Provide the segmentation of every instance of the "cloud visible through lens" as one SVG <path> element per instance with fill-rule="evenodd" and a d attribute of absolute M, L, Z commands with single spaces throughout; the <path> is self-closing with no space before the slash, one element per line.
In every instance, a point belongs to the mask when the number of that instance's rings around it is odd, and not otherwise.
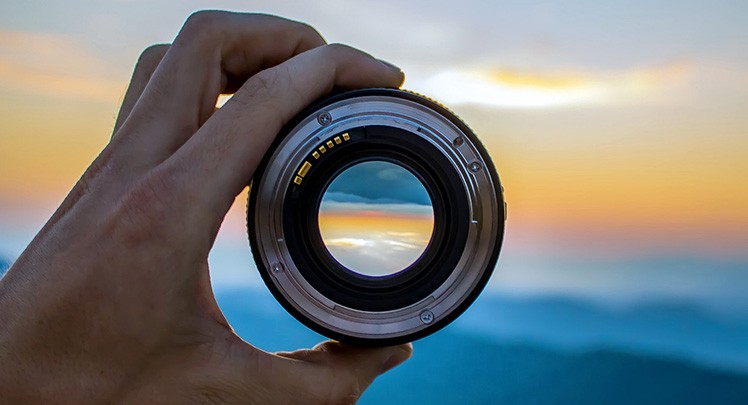
<path fill-rule="evenodd" d="M 321 202 L 319 216 L 319 226 L 325 245 L 335 259 L 349 269 L 361 274 L 371 276 L 383 276 L 395 273 L 407 267 L 419 258 L 428 244 L 433 230 L 433 211 L 427 191 L 418 179 L 407 170 L 395 164 L 381 161 L 369 161 L 352 166 L 335 178 L 326 191 Z"/>

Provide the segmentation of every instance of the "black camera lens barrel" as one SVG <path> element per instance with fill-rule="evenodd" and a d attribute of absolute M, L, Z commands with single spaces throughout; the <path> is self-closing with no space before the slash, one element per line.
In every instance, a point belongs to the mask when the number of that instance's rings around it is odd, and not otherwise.
<path fill-rule="evenodd" d="M 504 233 L 505 205 L 499 177 L 485 149 L 475 135 L 458 117 L 436 102 L 414 93 L 395 89 L 364 89 L 338 94 L 320 102 L 298 115 L 282 130 L 259 166 L 252 181 L 247 210 L 250 245 L 260 274 L 271 292 L 289 313 L 310 328 L 328 337 L 354 344 L 371 345 L 389 345 L 415 340 L 441 329 L 466 310 L 484 288 L 496 264 Z M 344 169 L 365 161 L 390 161 L 408 169 L 423 183 L 433 203 L 434 229 L 426 250 L 413 264 L 399 272 L 385 277 L 360 276 L 337 262 L 324 245 L 317 222 L 320 200 L 330 182 Z"/>

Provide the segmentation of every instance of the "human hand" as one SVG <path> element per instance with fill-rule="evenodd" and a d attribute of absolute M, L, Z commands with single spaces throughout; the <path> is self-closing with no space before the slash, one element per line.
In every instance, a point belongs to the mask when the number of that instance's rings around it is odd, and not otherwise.
<path fill-rule="evenodd" d="M 210 11 L 197 13 L 189 18 L 172 45 L 148 47 L 139 60 L 119 114 L 112 139 L 0 283 L 0 402 L 21 403 L 39 402 L 72 403 L 97 402 L 169 403 L 201 402 L 272 403 L 353 403 L 376 376 L 408 359 L 411 345 L 372 349 L 351 347 L 327 341 L 310 350 L 271 354 L 255 348 L 236 336 L 217 306 L 210 283 L 207 258 L 222 221 L 235 198 L 247 184 L 264 153 L 284 123 L 311 102 L 337 87 L 396 87 L 404 80 L 401 71 L 354 49 L 339 45 L 327 45 L 315 30 L 303 24 L 268 16 Z M 236 93 L 219 111 L 214 108 L 219 93 Z"/>

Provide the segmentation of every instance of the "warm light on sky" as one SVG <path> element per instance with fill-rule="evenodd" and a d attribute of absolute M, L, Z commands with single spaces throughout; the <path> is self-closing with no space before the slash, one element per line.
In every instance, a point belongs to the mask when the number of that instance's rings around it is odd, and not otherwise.
<path fill-rule="evenodd" d="M 433 210 L 428 192 L 417 177 L 403 167 L 385 161 L 367 161 L 350 167 L 335 177 L 323 194 L 319 214 L 319 228 L 324 243 L 330 253 L 340 264 L 357 273 L 370 276 L 383 276 L 395 274 L 413 264 L 425 250 L 430 240 L 434 228 Z"/>
<path fill-rule="evenodd" d="M 320 226 L 326 246 L 334 258 L 349 269 L 361 274 L 371 276 L 384 276 L 394 274 L 406 268 L 418 259 L 428 245 L 433 227 L 433 218 L 427 215 L 411 215 L 400 217 L 379 210 L 375 216 L 350 211 L 346 213 L 321 213 Z"/>
<path fill-rule="evenodd" d="M 748 300 L 743 292 L 748 279 L 748 49 L 748 3 L 730 1 L 538 2 L 530 3 L 424 1 L 401 2 L 324 0 L 319 2 L 223 1 L 209 3 L 211 7 L 275 13 L 312 23 L 330 42 L 346 42 L 403 67 L 407 77 L 405 87 L 430 95 L 452 108 L 478 133 L 492 155 L 506 188 L 509 212 L 505 247 L 490 289 L 515 292 L 575 294 L 613 299 L 679 299 L 724 309 L 748 311 Z M 0 19 L 0 256 L 15 257 L 106 142 L 135 60 L 142 49 L 153 43 L 171 41 L 189 12 L 204 6 L 195 2 L 143 1 L 84 2 L 79 0 L 55 2 L 28 1 L 5 4 Z M 239 197 L 220 235 L 212 261 L 216 283 L 257 282 L 245 240 L 243 198 Z"/>
<path fill-rule="evenodd" d="M 676 86 L 678 82 L 686 78 L 691 68 L 687 61 L 675 61 L 662 66 L 640 68 L 622 72 L 570 73 L 561 71 L 550 73 L 491 68 L 459 70 L 449 70 L 435 74 L 424 82 L 424 91 L 449 104 L 469 104 L 508 108 L 539 108 L 584 105 L 600 105 L 622 103 L 631 103 L 656 97 L 664 91 Z"/>

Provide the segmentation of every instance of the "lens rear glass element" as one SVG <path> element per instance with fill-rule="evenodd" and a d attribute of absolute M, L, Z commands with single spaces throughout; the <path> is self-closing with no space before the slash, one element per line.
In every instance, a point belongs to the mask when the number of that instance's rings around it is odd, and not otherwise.
<path fill-rule="evenodd" d="M 434 228 L 434 214 L 431 200 L 425 187 L 413 173 L 402 166 L 385 161 L 375 160 L 355 164 L 338 174 L 324 191 L 319 210 L 319 229 L 326 248 L 335 259 L 348 270 L 362 276 L 383 277 L 397 274 L 418 260 L 428 245 Z"/>

